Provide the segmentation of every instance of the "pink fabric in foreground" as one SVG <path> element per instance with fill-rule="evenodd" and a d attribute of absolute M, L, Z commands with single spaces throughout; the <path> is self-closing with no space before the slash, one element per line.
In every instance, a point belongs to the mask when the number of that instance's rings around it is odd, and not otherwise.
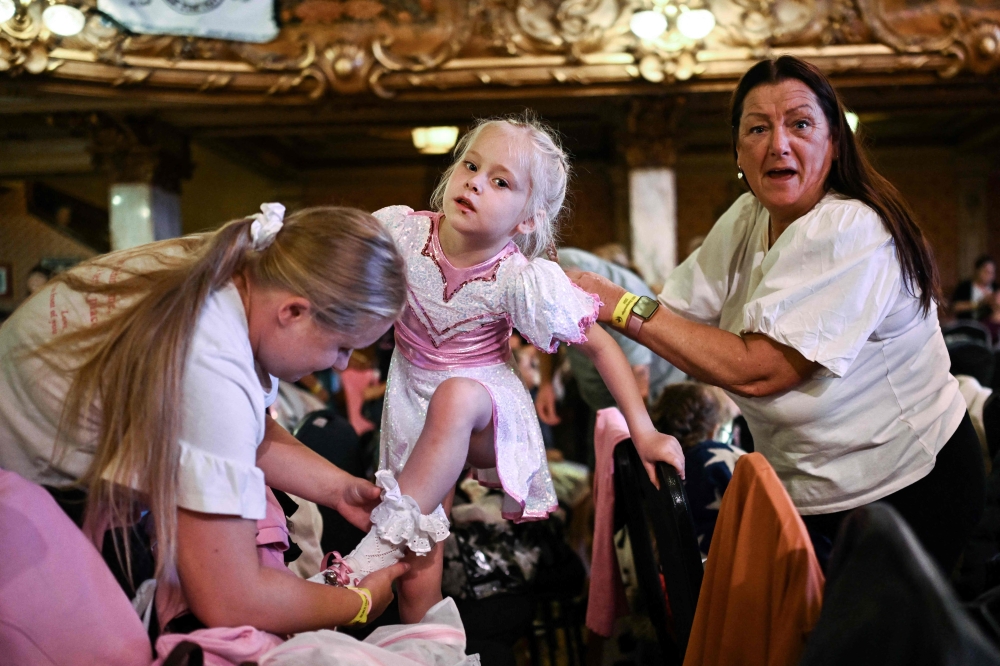
<path fill-rule="evenodd" d="M 209 666 L 232 666 L 247 662 L 257 662 L 265 653 L 284 642 L 281 637 L 247 626 L 232 628 L 214 628 L 197 630 L 189 634 L 167 634 L 160 637 L 156 644 L 158 658 L 152 666 L 160 666 L 168 654 L 182 641 L 188 641 L 196 643 L 202 647 L 204 654 L 204 665 Z"/>
<path fill-rule="evenodd" d="M 284 561 L 284 553 L 289 547 L 289 533 L 286 518 L 280 504 L 269 487 L 266 487 L 266 497 L 267 501 L 265 518 L 257 522 L 257 532 L 256 541 L 258 558 L 261 565 L 284 571 L 290 575 L 295 575 L 287 567 Z"/>
<path fill-rule="evenodd" d="M 149 640 L 138 615 L 94 546 L 68 517 L 44 488 L 8 471 L 0 470 L 0 638 L 0 663 L 48 666 L 71 666 L 89 664 L 108 666 L 148 665 L 153 656 Z"/>
<path fill-rule="evenodd" d="M 595 522 L 592 554 L 591 579 L 586 620 L 586 627 L 600 636 L 611 637 L 616 619 L 629 613 L 613 542 L 615 494 L 613 473 L 614 469 L 613 451 L 618 443 L 630 437 L 624 417 L 617 408 L 607 408 L 597 412 L 594 441 L 596 466 L 594 481 Z"/>

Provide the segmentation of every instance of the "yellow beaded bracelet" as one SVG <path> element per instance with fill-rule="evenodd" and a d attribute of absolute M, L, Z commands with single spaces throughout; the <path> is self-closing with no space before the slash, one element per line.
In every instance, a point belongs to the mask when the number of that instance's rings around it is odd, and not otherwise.
<path fill-rule="evenodd" d="M 362 601 L 360 609 L 354 618 L 348 624 L 350 625 L 363 624 L 368 621 L 368 613 L 372 605 L 372 596 L 370 590 L 366 588 L 361 588 L 349 586 L 346 589 L 352 590 L 360 596 Z"/>
<path fill-rule="evenodd" d="M 612 326 L 622 330 L 626 329 L 628 319 L 633 307 L 638 301 L 640 297 L 630 292 L 626 292 L 620 299 L 614 309 L 611 321 Z"/>

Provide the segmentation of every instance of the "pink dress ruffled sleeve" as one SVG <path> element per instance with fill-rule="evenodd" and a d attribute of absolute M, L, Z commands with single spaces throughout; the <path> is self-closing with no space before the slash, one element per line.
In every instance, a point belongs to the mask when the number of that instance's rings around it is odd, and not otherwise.
<path fill-rule="evenodd" d="M 587 341 L 586 332 L 597 320 L 600 304 L 599 298 L 582 290 L 571 281 L 557 264 L 549 260 L 537 258 L 531 261 L 509 282 L 506 304 L 514 327 L 534 346 L 547 353 L 554 353 L 558 348 L 559 343 L 578 344 Z"/>

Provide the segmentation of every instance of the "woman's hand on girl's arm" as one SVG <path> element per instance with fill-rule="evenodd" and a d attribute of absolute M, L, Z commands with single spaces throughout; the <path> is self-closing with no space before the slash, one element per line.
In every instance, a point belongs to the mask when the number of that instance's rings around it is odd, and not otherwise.
<path fill-rule="evenodd" d="M 656 432 L 648 414 L 626 357 L 612 337 L 598 325 L 594 325 L 587 331 L 588 341 L 581 346 L 582 351 L 594 364 L 615 400 L 627 423 L 631 437 L 653 483 L 658 486 L 655 470 L 655 462 L 660 461 L 673 465 L 683 479 L 685 472 L 683 452 L 676 438 Z"/>
<path fill-rule="evenodd" d="M 568 277 L 582 289 L 589 293 L 595 293 L 600 297 L 601 303 L 598 321 L 602 323 L 610 323 L 615 306 L 627 290 L 604 277 L 596 274 L 575 269 L 564 270 Z"/>
<path fill-rule="evenodd" d="M 238 517 L 208 514 L 178 509 L 177 567 L 182 589 L 193 613 L 210 627 L 223 626 L 234 627 L 248 625 L 277 634 L 284 634 L 342 626 L 351 622 L 361 608 L 361 600 L 358 594 L 349 590 L 305 581 L 289 572 L 263 566 L 259 562 L 256 550 L 256 522 Z M 363 580 L 372 594 L 373 607 L 369 612 L 369 618 L 377 617 L 392 598 L 392 582 L 408 570 L 408 565 L 400 563 Z"/>
<path fill-rule="evenodd" d="M 810 378 L 819 368 L 819 364 L 804 358 L 801 353 L 762 334 L 752 333 L 737 335 L 712 326 L 690 321 L 661 306 L 640 329 L 636 340 L 684 372 L 699 380 L 744 396 L 763 397 L 790 389 Z M 603 303 L 600 310 L 599 321 L 609 323 L 615 306 L 627 291 L 599 275 L 569 269 L 568 276 L 584 290 L 599 295 Z"/>
<path fill-rule="evenodd" d="M 340 469 L 301 443 L 267 415 L 265 436 L 257 450 L 257 465 L 264 473 L 267 485 L 334 509 L 355 526 L 366 532 L 370 527 L 369 515 L 378 503 L 381 491 L 367 480 L 358 478 Z"/>

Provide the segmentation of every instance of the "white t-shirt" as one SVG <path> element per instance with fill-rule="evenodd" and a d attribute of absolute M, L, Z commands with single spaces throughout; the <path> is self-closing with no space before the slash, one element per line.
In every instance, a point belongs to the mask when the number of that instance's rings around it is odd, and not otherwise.
<path fill-rule="evenodd" d="M 757 332 L 793 348 L 822 367 L 815 376 L 790 390 L 758 399 L 734 396 L 754 434 L 755 448 L 769 460 L 801 514 L 820 514 L 848 510 L 882 498 L 926 476 L 935 465 L 936 454 L 958 428 L 966 409 L 956 381 L 949 373 L 950 363 L 933 305 L 927 317 L 905 287 L 893 240 L 876 213 L 863 203 L 830 192 L 811 211 L 791 224 L 768 250 L 769 214 L 750 193 L 740 197 L 712 228 L 702 247 L 669 275 L 659 301 L 685 318 L 736 333 Z"/>
<path fill-rule="evenodd" d="M 239 293 L 232 282 L 209 295 L 198 318 L 185 368 L 182 388 L 178 506 L 195 511 L 262 520 L 266 510 L 264 474 L 256 465 L 256 450 L 264 435 L 266 409 L 276 398 L 279 380 L 258 370 L 250 347 L 246 315 Z M 59 282 L 42 290 L 21 306 L 0 328 L 0 468 L 13 471 L 34 482 L 58 487 L 70 484 L 82 476 L 91 463 L 96 447 L 100 410 L 94 405 L 82 427 L 57 451 L 55 441 L 64 400 L 71 382 L 68 373 L 58 372 L 38 358 L 27 354 L 60 333 L 104 319 L 117 305 L 104 297 L 75 293 Z M 140 271 L 153 263 L 152 257 L 133 252 L 123 255 L 126 269 Z M 86 268 L 83 274 L 97 283 L 116 279 L 118 270 Z"/>

